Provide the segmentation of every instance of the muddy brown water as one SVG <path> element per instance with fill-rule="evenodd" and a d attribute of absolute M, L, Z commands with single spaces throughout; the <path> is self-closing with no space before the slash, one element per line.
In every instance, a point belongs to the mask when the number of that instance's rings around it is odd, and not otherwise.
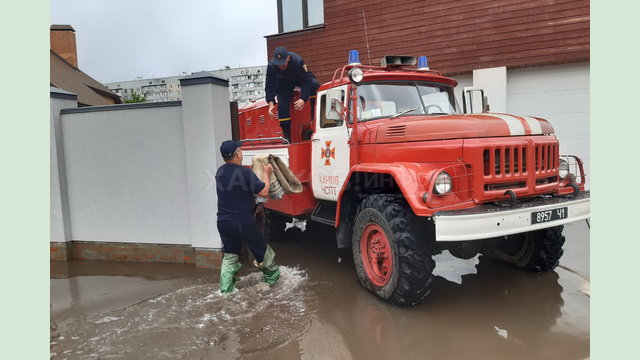
<path fill-rule="evenodd" d="M 51 359 L 446 359 L 583 359 L 589 357 L 589 338 L 588 230 L 575 226 L 566 230 L 572 237 L 567 239 L 565 255 L 557 271 L 540 274 L 524 271 L 481 257 L 467 261 L 459 261 L 444 254 L 435 265 L 442 275 L 434 278 L 431 294 L 417 307 L 403 308 L 391 306 L 372 296 L 358 284 L 350 251 L 337 249 L 330 228 L 316 227 L 310 233 L 288 232 L 287 239 L 272 244 L 282 267 L 282 279 L 270 289 L 246 260 L 237 292 L 227 297 L 217 293 L 217 273 L 180 264 L 148 264 L 76 261 L 51 263 Z"/>

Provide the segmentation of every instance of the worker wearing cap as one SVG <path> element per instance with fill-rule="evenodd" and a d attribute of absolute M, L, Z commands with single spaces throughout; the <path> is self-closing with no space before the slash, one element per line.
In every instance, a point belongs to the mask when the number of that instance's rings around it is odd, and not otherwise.
<path fill-rule="evenodd" d="M 269 191 L 269 177 L 273 170 L 270 164 L 265 166 L 263 179 L 259 179 L 254 172 L 247 168 L 242 166 L 242 159 L 241 142 L 228 140 L 223 142 L 220 147 L 220 151 L 225 163 L 218 169 L 215 177 L 218 200 L 217 226 L 223 243 L 224 251 L 220 276 L 220 289 L 222 293 L 228 293 L 233 291 L 235 287 L 236 275 L 242 266 L 238 255 L 244 243 L 255 256 L 254 265 L 263 272 L 265 281 L 271 285 L 277 281 L 280 274 L 278 266 L 274 261 L 275 253 L 267 244 L 262 233 L 253 216 L 254 194 L 267 198 Z"/>
<path fill-rule="evenodd" d="M 291 124 L 290 107 L 293 91 L 296 86 L 300 86 L 300 98 L 294 104 L 294 109 L 299 112 L 304 106 L 307 101 L 311 100 L 311 110 L 313 115 L 313 101 L 315 98 L 315 94 L 319 87 L 319 83 L 313 74 L 308 70 L 307 66 L 301 56 L 282 47 L 277 47 L 274 52 L 274 55 L 267 68 L 266 87 L 266 100 L 269 104 L 269 113 L 271 117 L 275 117 L 275 99 L 277 95 L 278 107 L 278 115 L 283 134 L 286 139 L 291 140 Z"/>

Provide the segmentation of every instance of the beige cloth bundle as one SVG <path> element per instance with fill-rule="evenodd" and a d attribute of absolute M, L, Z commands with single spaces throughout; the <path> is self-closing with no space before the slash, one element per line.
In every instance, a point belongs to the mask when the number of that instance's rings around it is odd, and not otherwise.
<path fill-rule="evenodd" d="M 267 164 L 271 164 L 273 168 L 273 172 L 270 181 L 269 198 L 274 199 L 281 199 L 284 194 L 301 193 L 303 189 L 301 183 L 293 173 L 279 157 L 268 154 L 261 154 L 255 156 L 252 161 L 252 169 L 259 179 L 263 179 L 264 168 Z M 267 199 L 258 197 L 259 202 L 263 202 Z"/>

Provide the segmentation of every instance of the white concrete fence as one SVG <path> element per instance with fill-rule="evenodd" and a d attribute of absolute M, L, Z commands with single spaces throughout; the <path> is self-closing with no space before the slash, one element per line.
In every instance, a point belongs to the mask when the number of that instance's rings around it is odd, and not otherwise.
<path fill-rule="evenodd" d="M 227 81 L 202 73 L 181 79 L 182 101 L 158 103 L 141 103 L 77 108 L 76 95 L 51 87 L 51 243 L 67 243 L 71 241 L 190 245 L 200 249 L 222 249 L 222 244 L 216 226 L 217 196 L 213 176 L 223 161 L 218 150 L 221 142 L 231 138 L 231 128 Z"/>

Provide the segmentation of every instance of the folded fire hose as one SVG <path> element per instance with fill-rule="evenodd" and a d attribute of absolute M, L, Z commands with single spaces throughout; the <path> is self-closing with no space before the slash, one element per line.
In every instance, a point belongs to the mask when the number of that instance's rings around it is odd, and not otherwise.
<path fill-rule="evenodd" d="M 258 178 L 262 180 L 263 178 L 264 168 L 267 164 L 271 164 L 273 168 L 273 172 L 270 178 L 269 198 L 274 199 L 281 199 L 284 194 L 301 193 L 303 189 L 301 183 L 289 168 L 279 157 L 268 154 L 261 154 L 254 157 L 252 161 L 252 169 Z M 257 202 L 264 202 L 268 199 L 259 196 L 257 198 Z"/>

